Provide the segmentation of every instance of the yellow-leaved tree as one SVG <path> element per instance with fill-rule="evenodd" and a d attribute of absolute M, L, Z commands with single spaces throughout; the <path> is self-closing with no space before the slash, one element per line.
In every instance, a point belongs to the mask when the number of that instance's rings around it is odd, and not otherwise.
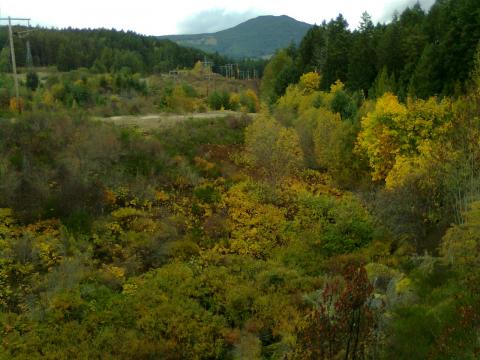
<path fill-rule="evenodd" d="M 298 135 L 294 129 L 284 127 L 271 117 L 267 115 L 263 115 L 256 118 L 251 125 L 247 127 L 245 140 L 246 148 L 252 164 L 270 180 L 274 183 L 284 177 L 291 175 L 304 166 L 303 157 Z"/>
<path fill-rule="evenodd" d="M 397 97 L 390 93 L 385 93 L 377 102 L 374 111 L 367 114 L 361 121 L 362 129 L 358 138 L 358 149 L 364 152 L 367 156 L 372 172 L 372 176 L 373 180 L 383 180 L 393 166 L 400 149 L 400 143 L 396 124 L 401 123 L 406 115 L 406 107 L 398 101 Z"/>
<path fill-rule="evenodd" d="M 308 94 L 319 89 L 321 78 L 320 74 L 319 74 L 315 72 L 311 72 L 304 74 L 301 76 L 299 84 L 301 89 L 302 89 L 305 94 Z"/>
<path fill-rule="evenodd" d="M 279 208 L 271 204 L 264 204 L 254 199 L 246 190 L 250 184 L 246 183 L 242 183 L 231 188 L 225 196 L 225 203 L 228 210 L 227 228 L 230 235 L 230 242 L 229 247 L 231 252 L 243 255 L 248 255 L 260 258 L 265 258 L 270 254 L 274 247 L 286 240 L 281 236 L 283 229 L 286 225 L 284 209 Z"/>
<path fill-rule="evenodd" d="M 451 104 L 447 99 L 440 102 L 434 97 L 427 100 L 408 100 L 406 105 L 400 103 L 397 97 L 390 93 L 385 93 L 377 102 L 373 111 L 368 113 L 361 121 L 362 129 L 358 137 L 357 150 L 365 154 L 371 167 L 373 180 L 385 180 L 399 158 L 403 163 L 408 158 L 419 155 L 424 142 L 441 140 L 448 132 L 451 127 Z"/>
<path fill-rule="evenodd" d="M 335 114 L 328 110 L 323 108 L 321 108 L 315 111 L 317 119 L 316 126 L 313 134 L 313 138 L 315 151 L 315 156 L 317 163 L 321 168 L 328 169 L 332 169 L 336 164 L 340 164 L 341 149 L 342 143 L 341 139 L 342 135 L 343 124 L 338 113 Z"/>

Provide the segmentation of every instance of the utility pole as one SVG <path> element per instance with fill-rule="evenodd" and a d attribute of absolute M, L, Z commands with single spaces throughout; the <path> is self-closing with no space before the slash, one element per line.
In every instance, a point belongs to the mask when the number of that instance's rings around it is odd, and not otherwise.
<path fill-rule="evenodd" d="M 206 92 L 207 98 L 209 95 L 209 91 L 211 79 L 213 75 L 213 69 L 214 63 L 210 61 L 208 61 L 206 55 L 204 56 L 204 60 L 202 63 L 203 67 L 202 68 L 205 75 L 204 74 L 206 81 L 207 79 L 207 85 Z"/>
<path fill-rule="evenodd" d="M 20 103 L 19 88 L 17 71 L 16 64 L 14 45 L 13 41 L 12 20 L 17 21 L 27 21 L 29 26 L 30 22 L 30 18 L 11 18 L 10 16 L 7 18 L 0 18 L 0 21 L 8 21 L 9 38 L 11 55 L 13 73 L 14 75 L 14 81 L 16 100 L 16 105 L 19 110 L 20 110 Z"/>
<path fill-rule="evenodd" d="M 16 99 L 16 103 L 17 109 L 20 105 L 19 96 L 19 88 L 17 72 L 16 65 L 15 53 L 13 40 L 13 36 L 11 23 L 11 19 L 9 16 L 8 20 L 9 38 L 11 54 L 13 72 L 14 76 L 14 80 Z"/>

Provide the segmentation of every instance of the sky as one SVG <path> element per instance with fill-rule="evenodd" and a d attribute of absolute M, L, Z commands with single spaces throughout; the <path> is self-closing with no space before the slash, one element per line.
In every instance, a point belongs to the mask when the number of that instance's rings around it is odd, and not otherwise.
<path fill-rule="evenodd" d="M 418 0 L 262 0 L 172 0 L 135 0 L 82 0 L 78 1 L 58 0 L 0 0 L 0 16 L 27 17 L 32 19 L 32 25 L 37 25 L 60 28 L 68 27 L 83 28 L 114 28 L 118 30 L 129 30 L 148 35 L 190 34 L 219 31 L 236 25 L 251 18 L 261 15 L 287 15 L 299 20 L 312 24 L 335 18 L 340 12 L 344 15 L 352 29 L 357 27 L 361 15 L 365 10 L 371 15 L 374 22 L 388 22 L 395 10 L 401 11 L 408 6 L 414 5 Z M 420 0 L 422 7 L 427 10 L 435 0 Z"/>

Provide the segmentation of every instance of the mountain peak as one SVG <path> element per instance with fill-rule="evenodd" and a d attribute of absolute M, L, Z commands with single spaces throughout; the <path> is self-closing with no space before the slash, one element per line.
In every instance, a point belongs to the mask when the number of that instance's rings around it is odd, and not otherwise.
<path fill-rule="evenodd" d="M 286 15 L 275 16 L 273 15 L 263 15 L 248 20 L 234 27 L 214 33 L 206 34 L 163 36 L 181 45 L 198 48 L 207 52 L 215 52 L 236 58 L 263 58 L 271 56 L 276 50 L 286 47 L 293 42 L 298 44 L 305 34 L 312 25 L 297 20 Z"/>

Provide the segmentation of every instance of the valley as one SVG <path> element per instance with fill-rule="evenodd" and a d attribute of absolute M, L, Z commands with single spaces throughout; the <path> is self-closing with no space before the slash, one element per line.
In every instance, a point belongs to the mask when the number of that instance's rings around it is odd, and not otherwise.
<path fill-rule="evenodd" d="M 341 13 L 312 26 L 288 16 L 261 16 L 214 34 L 182 35 L 166 38 L 117 29 L 32 26 L 28 23 L 0 26 L 0 44 L 9 44 L 0 51 L 0 359 L 69 359 L 370 360 L 479 359 L 480 350 L 480 3 L 476 0 L 439 0 L 414 4 L 405 1 L 387 20 L 379 21 L 378 3 L 362 2 L 376 13 L 358 13 L 358 26 L 352 27 Z M 155 27 L 177 21 L 204 22 L 203 16 L 190 17 L 169 7 L 139 0 L 142 26 L 153 12 Z M 122 19 L 122 4 L 106 2 L 111 20 L 121 21 L 122 29 L 140 25 L 131 6 Z M 303 17 L 344 3 L 300 3 L 295 5 Z M 252 12 L 244 3 L 225 11 L 200 5 L 202 12 L 231 14 L 231 20 Z M 92 7 L 76 6 L 73 20 Z M 285 3 L 265 4 L 277 14 Z M 383 1 L 385 10 L 394 5 Z"/>

